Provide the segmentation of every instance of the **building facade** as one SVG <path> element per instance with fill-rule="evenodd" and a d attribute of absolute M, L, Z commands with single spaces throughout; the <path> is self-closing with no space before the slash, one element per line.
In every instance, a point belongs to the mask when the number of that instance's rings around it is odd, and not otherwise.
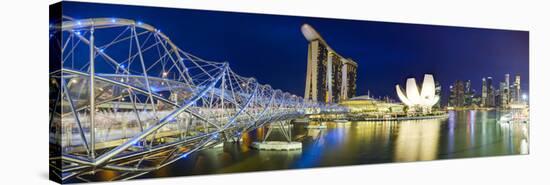
<path fill-rule="evenodd" d="M 487 105 L 487 94 L 488 90 L 487 86 L 487 82 L 486 78 L 482 78 L 482 91 L 480 105 L 482 107 L 486 107 Z"/>
<path fill-rule="evenodd" d="M 510 87 L 509 74 L 505 74 L 505 79 L 502 85 L 502 82 L 500 86 L 501 99 L 500 100 L 502 109 L 503 108 L 508 108 L 510 103 L 511 98 L 510 95 Z"/>
<path fill-rule="evenodd" d="M 487 86 L 487 96 L 485 101 L 486 103 L 486 107 L 490 107 L 491 108 L 495 107 L 496 104 L 495 100 L 495 96 L 496 94 L 495 89 L 493 85 L 493 78 L 491 77 L 487 77 L 487 82 L 486 80 Z"/>
<path fill-rule="evenodd" d="M 347 100 L 340 102 L 340 106 L 341 105 L 349 109 L 351 113 L 369 113 L 378 114 L 399 113 L 404 113 L 404 105 L 397 103 L 392 103 L 388 101 L 384 101 L 378 100 L 373 98 L 368 95 L 362 95 L 364 96 L 359 96 L 351 98 Z"/>
<path fill-rule="evenodd" d="M 473 106 L 473 99 L 475 94 L 475 90 L 472 87 L 471 82 L 472 81 L 468 80 L 466 81 L 464 87 L 465 85 L 464 100 L 464 106 L 470 107 Z"/>
<path fill-rule="evenodd" d="M 435 95 L 439 97 L 441 97 L 441 92 L 442 88 L 440 83 L 438 82 L 440 81 L 435 81 Z M 434 104 L 433 108 L 438 110 L 441 109 L 441 101 L 439 101 L 435 104 Z"/>
<path fill-rule="evenodd" d="M 332 103 L 337 103 L 355 96 L 356 89 L 357 67 L 357 63 L 351 59 L 343 57 L 330 48 L 320 35 L 309 24 L 304 24 L 301 29 L 304 36 L 308 41 L 308 53 L 307 62 L 306 83 L 304 97 L 305 99 L 317 102 Z"/>
<path fill-rule="evenodd" d="M 449 102 L 449 106 L 456 107 L 464 107 L 466 102 L 466 98 L 465 94 L 466 92 L 466 88 L 467 88 L 464 82 L 460 80 L 456 80 L 452 86 L 450 86 L 450 93 L 451 91 Z"/>
<path fill-rule="evenodd" d="M 520 76 L 519 74 L 515 76 L 515 80 L 514 83 L 511 88 L 511 103 L 515 103 L 516 104 L 521 103 L 521 85 Z"/>

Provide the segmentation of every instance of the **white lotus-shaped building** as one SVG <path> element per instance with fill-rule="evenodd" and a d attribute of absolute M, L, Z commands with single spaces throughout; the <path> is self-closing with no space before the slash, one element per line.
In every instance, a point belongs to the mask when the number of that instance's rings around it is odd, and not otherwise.
<path fill-rule="evenodd" d="M 398 84 L 396 87 L 397 94 L 400 100 L 410 108 L 420 108 L 424 111 L 430 112 L 432 106 L 438 102 L 440 97 L 435 94 L 435 84 L 433 75 L 429 74 L 425 74 L 421 89 L 419 91 L 415 78 L 408 78 L 406 84 L 406 93 L 404 93 L 402 89 Z"/>

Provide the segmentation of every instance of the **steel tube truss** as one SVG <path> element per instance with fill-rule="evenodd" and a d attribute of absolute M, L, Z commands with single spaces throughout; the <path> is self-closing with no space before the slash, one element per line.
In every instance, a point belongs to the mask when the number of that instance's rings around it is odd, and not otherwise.
<path fill-rule="evenodd" d="M 307 114 L 320 113 L 324 111 L 343 111 L 341 107 L 307 102 L 302 98 L 259 83 L 254 79 L 241 76 L 234 72 L 227 63 L 210 61 L 205 60 L 184 51 L 178 47 L 162 32 L 151 25 L 127 19 L 109 18 L 97 18 L 77 20 L 67 17 L 60 23 L 50 27 L 50 47 L 58 47 L 61 52 L 61 70 L 51 72 L 51 87 L 60 89 L 60 94 L 50 109 L 50 143 L 61 147 L 61 154 L 49 156 L 51 167 L 62 166 L 55 172 L 64 180 L 74 178 L 86 181 L 90 179 L 91 174 L 107 170 L 116 171 L 117 175 L 110 180 L 135 178 L 148 172 L 161 168 L 194 152 L 199 151 L 269 123 L 301 117 Z"/>

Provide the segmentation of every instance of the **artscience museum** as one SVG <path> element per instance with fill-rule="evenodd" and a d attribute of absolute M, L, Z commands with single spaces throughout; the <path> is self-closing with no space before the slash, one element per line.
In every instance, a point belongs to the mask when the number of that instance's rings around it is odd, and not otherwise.
<path fill-rule="evenodd" d="M 424 79 L 420 88 L 418 87 L 414 78 L 408 78 L 406 82 L 406 91 L 405 93 L 398 83 L 396 87 L 397 94 L 402 103 L 406 104 L 409 112 L 414 111 L 414 112 L 418 111 L 422 111 L 424 113 L 430 113 L 432 107 L 439 101 L 440 97 L 436 94 L 434 77 L 430 74 L 425 74 Z"/>

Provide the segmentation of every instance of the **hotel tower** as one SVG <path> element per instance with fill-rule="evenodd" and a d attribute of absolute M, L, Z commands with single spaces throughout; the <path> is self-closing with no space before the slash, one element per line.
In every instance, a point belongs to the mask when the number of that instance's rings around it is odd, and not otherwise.
<path fill-rule="evenodd" d="M 309 43 L 308 46 L 307 71 L 305 93 L 304 98 L 311 101 L 329 103 L 337 103 L 355 96 L 356 89 L 357 63 L 351 59 L 343 57 L 330 48 L 320 34 L 308 24 L 304 24 L 301 28 L 302 33 Z"/>

